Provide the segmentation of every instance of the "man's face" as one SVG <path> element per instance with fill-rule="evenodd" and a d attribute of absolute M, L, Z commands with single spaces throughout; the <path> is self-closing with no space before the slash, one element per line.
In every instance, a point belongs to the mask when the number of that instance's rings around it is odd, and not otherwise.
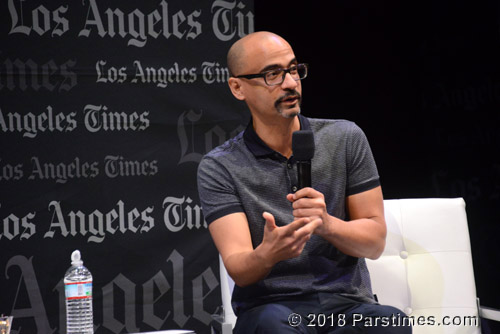
<path fill-rule="evenodd" d="M 264 78 L 242 79 L 242 86 L 244 90 L 245 99 L 252 113 L 266 117 L 271 117 L 279 115 L 285 118 L 291 118 L 296 116 L 300 113 L 301 93 L 301 82 L 293 79 L 290 74 L 286 74 L 283 83 L 272 86 L 267 85 Z M 286 69 L 298 63 L 293 52 L 293 51 L 287 42 L 279 38 L 270 38 L 260 42 L 247 46 L 247 56 L 245 59 L 243 73 L 237 74 L 255 74 L 277 69 L 281 68 Z"/>

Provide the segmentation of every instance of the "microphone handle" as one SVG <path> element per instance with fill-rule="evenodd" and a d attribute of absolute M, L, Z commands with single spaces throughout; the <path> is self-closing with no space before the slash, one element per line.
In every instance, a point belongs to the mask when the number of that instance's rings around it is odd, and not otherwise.
<path fill-rule="evenodd" d="M 311 161 L 298 161 L 297 164 L 298 187 L 298 189 L 301 189 L 305 187 L 311 187 Z"/>

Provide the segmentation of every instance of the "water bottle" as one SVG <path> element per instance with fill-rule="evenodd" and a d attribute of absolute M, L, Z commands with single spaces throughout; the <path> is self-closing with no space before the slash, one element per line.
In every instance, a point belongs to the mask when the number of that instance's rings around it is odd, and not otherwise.
<path fill-rule="evenodd" d="M 89 270 L 83 266 L 83 262 L 81 258 L 80 250 L 75 250 L 71 256 L 71 266 L 65 273 L 64 279 L 66 302 L 66 314 L 67 334 L 93 334 L 93 319 L 92 296 L 92 276 Z"/>

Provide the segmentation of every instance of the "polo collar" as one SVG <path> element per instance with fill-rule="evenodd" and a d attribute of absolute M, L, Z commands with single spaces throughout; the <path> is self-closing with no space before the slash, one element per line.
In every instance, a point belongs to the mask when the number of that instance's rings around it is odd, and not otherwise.
<path fill-rule="evenodd" d="M 243 135 L 244 139 L 246 145 L 255 157 L 260 157 L 279 154 L 267 146 L 257 134 L 253 127 L 253 122 L 251 118 L 245 130 Z M 298 118 L 299 116 L 300 126 L 301 130 L 310 130 L 310 124 L 308 119 L 299 113 Z"/>

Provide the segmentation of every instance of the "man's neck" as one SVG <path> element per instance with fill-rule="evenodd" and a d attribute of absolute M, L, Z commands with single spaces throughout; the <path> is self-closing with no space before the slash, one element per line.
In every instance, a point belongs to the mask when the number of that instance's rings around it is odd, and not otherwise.
<path fill-rule="evenodd" d="M 292 154 L 292 135 L 294 131 L 300 130 L 300 124 L 299 117 L 297 116 L 290 118 L 286 118 L 279 116 L 281 118 L 276 118 L 272 121 L 266 120 L 265 121 L 259 118 L 253 117 L 253 126 L 255 131 L 268 147 L 289 159 Z"/>

